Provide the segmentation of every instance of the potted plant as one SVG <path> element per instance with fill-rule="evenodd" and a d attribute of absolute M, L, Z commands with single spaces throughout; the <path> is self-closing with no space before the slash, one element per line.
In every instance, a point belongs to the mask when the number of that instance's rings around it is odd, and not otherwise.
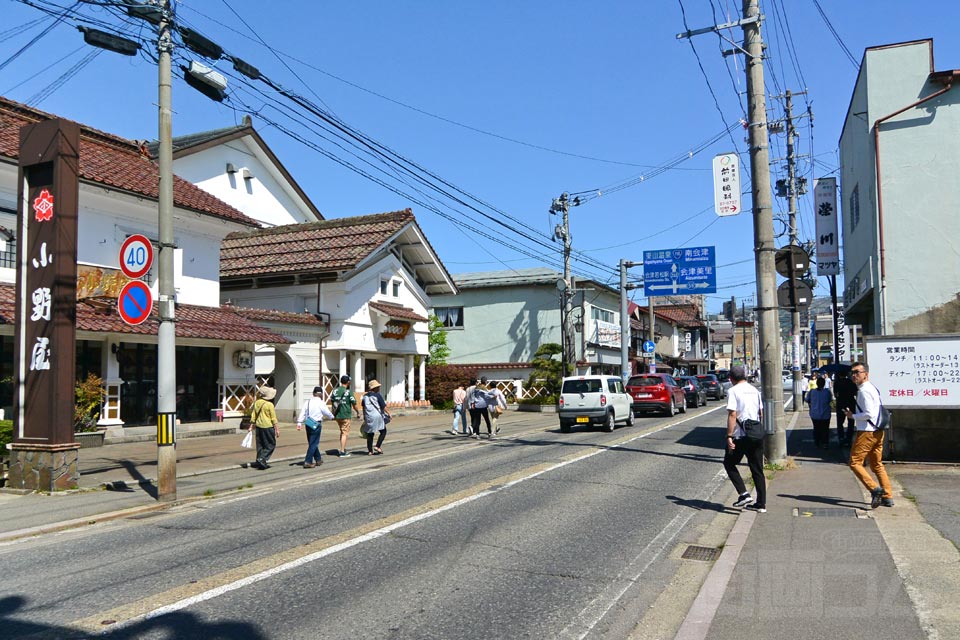
<path fill-rule="evenodd" d="M 81 444 L 81 448 L 102 446 L 106 430 L 97 426 L 103 401 L 105 394 L 102 379 L 94 374 L 89 374 L 85 380 L 78 381 L 75 388 L 74 427 L 76 441 Z"/>

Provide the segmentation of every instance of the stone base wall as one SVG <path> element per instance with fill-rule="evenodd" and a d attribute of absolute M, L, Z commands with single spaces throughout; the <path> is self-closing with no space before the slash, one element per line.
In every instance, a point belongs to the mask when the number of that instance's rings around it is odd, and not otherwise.
<path fill-rule="evenodd" d="M 10 457 L 7 484 L 7 488 L 34 491 L 52 492 L 79 488 L 79 444 L 75 443 L 63 445 L 30 445 L 13 443 L 8 445 L 11 452 Z"/>
<path fill-rule="evenodd" d="M 942 462 L 960 462 L 960 410 L 952 409 L 892 409 L 892 428 L 888 435 L 889 443 L 884 444 L 884 458 L 903 461 Z"/>

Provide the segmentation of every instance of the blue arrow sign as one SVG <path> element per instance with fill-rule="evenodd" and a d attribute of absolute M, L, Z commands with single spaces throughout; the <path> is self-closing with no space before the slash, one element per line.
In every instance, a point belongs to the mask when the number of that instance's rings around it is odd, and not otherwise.
<path fill-rule="evenodd" d="M 716 292 L 715 246 L 678 249 L 649 251 L 644 251 L 644 289 L 647 296 L 657 296 L 687 294 L 707 294 Z"/>
<path fill-rule="evenodd" d="M 654 341 L 647 340 L 643 342 L 643 352 L 649 354 L 654 353 L 656 348 Z"/>

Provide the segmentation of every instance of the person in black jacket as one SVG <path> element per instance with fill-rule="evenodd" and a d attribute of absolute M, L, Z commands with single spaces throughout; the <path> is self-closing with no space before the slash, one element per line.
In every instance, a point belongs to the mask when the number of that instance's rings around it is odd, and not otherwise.
<path fill-rule="evenodd" d="M 856 404 L 857 386 L 849 377 L 846 371 L 837 371 L 833 392 L 836 401 L 835 406 L 837 418 L 837 435 L 840 445 L 850 445 L 854 434 L 855 426 L 853 419 L 848 419 L 845 413 L 846 409 L 856 410 Z M 843 426 L 846 421 L 846 428 Z"/>

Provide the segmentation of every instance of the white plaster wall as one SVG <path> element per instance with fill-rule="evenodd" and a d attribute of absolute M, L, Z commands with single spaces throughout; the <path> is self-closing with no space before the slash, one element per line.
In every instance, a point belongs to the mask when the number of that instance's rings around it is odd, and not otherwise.
<path fill-rule="evenodd" d="M 246 143 L 242 138 L 222 145 L 178 158 L 174 162 L 174 172 L 250 216 L 270 227 L 317 220 L 311 211 L 297 199 L 291 197 L 292 190 L 285 189 L 278 172 L 274 172 L 255 151 L 255 145 Z M 238 172 L 229 175 L 226 170 L 227 163 L 232 163 Z M 244 167 L 250 171 L 252 178 L 245 181 L 242 174 Z"/>

